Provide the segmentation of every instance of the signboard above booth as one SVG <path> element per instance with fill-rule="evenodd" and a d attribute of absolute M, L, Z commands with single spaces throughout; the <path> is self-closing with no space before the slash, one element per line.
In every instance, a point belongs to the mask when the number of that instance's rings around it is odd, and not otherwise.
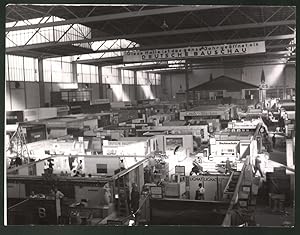
<path fill-rule="evenodd" d="M 128 51 L 124 53 L 123 57 L 123 61 L 126 62 L 154 61 L 167 60 L 174 60 L 188 58 L 211 57 L 219 56 L 241 55 L 245 55 L 258 53 L 262 53 L 266 52 L 265 45 L 265 41 L 259 41 L 255 42 L 237 43 L 231 44 L 213 45 L 207 46 L 187 47 L 179 48 L 161 49 L 149 50 L 137 51 L 139 50 L 133 51 Z"/>

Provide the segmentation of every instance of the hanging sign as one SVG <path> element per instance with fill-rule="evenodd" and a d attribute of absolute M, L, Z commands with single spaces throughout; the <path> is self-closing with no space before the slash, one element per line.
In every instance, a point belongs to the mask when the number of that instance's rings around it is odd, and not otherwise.
<path fill-rule="evenodd" d="M 242 55 L 253 54 L 258 53 L 262 53 L 266 52 L 265 45 L 265 41 L 259 41 L 257 42 L 236 43 L 232 44 L 212 45 L 208 46 L 186 47 L 182 48 L 160 49 L 139 51 L 139 50 L 125 52 L 123 56 L 123 61 L 126 62 L 153 61 L 168 60 L 174 60 L 187 58 L 210 57 L 219 56 Z"/>

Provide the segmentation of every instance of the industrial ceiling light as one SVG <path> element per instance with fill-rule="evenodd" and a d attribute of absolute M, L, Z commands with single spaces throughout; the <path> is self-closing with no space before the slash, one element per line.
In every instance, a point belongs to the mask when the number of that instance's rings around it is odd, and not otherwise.
<path fill-rule="evenodd" d="M 167 30 L 169 28 L 168 24 L 167 24 L 165 19 L 164 18 L 163 25 L 162 23 L 161 27 L 163 30 Z"/>

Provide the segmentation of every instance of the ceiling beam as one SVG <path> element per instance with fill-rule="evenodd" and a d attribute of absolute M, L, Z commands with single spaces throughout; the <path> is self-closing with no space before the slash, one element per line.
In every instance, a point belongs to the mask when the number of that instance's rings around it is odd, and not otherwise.
<path fill-rule="evenodd" d="M 263 23 L 254 23 L 246 24 L 230 25 L 207 27 L 187 29 L 174 30 L 170 31 L 156 32 L 144 33 L 130 34 L 124 35 L 106 36 L 88 39 L 84 39 L 71 41 L 60 42 L 44 43 L 35 44 L 31 45 L 7 48 L 7 51 L 14 51 L 19 50 L 34 49 L 43 47 L 58 46 L 80 43 L 84 43 L 96 41 L 101 41 L 119 39 L 133 39 L 149 37 L 166 36 L 184 34 L 199 33 L 204 32 L 215 31 L 236 30 L 246 28 L 256 28 L 272 26 L 285 25 L 292 25 L 296 23 L 295 20 L 288 20 L 286 21 L 279 21 Z M 230 40 L 226 40 L 225 43 L 229 43 Z M 213 41 L 214 43 L 217 41 Z"/>
<path fill-rule="evenodd" d="M 112 62 L 120 62 L 120 60 L 122 65 L 123 61 L 123 56 L 117 56 L 115 57 L 99 58 L 83 60 L 78 60 L 73 62 L 75 63 L 82 64 L 94 64 L 99 63 L 99 64 L 103 63 Z"/>
<path fill-rule="evenodd" d="M 115 57 L 99 58 L 84 60 L 78 60 L 73 62 L 80 64 L 100 65 L 108 62 L 115 65 L 119 64 L 123 64 L 123 57 L 121 56 L 117 56 Z M 257 59 L 261 59 L 273 57 L 280 58 L 285 58 L 287 57 L 282 55 L 288 54 L 287 55 L 291 52 L 287 51 L 280 51 L 276 52 L 269 52 L 257 54 L 250 55 L 246 55 L 251 58 L 256 57 Z M 243 55 L 240 56 L 238 55 L 234 56 L 215 57 L 217 61 L 218 59 L 219 58 L 227 58 L 228 63 L 230 61 L 238 60 L 236 59 L 241 60 L 243 59 Z M 191 60 L 191 63 L 198 63 L 199 60 L 206 60 L 209 58 L 214 58 L 212 57 L 198 57 L 200 58 L 195 58 Z M 138 63 L 136 62 L 126 62 L 126 64 L 133 63 Z M 140 62 L 142 67 L 146 65 L 142 65 L 143 62 Z M 233 57 L 233 59 L 229 60 L 228 59 L 228 58 Z M 145 63 L 148 63 L 152 61 L 150 61 L 145 61 Z"/>
<path fill-rule="evenodd" d="M 241 63 L 233 63 L 235 64 L 229 63 L 225 63 L 218 62 L 210 63 L 194 64 L 190 67 L 193 69 L 199 69 L 218 68 L 236 68 L 252 66 L 261 66 L 261 61 L 253 60 L 251 61 L 244 61 Z M 164 68 L 160 69 L 160 68 L 147 69 L 147 71 L 156 73 L 165 72 L 181 71 L 185 71 L 185 67 L 183 63 L 183 65 L 175 68 L 168 67 L 170 68 Z M 269 59 L 265 61 L 264 60 L 264 65 L 276 65 L 280 64 L 284 65 L 289 64 L 293 64 L 293 60 L 292 62 L 286 61 L 282 61 L 278 59 L 274 58 L 275 59 Z"/>
<path fill-rule="evenodd" d="M 203 42 L 191 43 L 189 42 L 173 44 L 160 44 L 153 46 L 141 46 L 137 47 L 119 48 L 112 49 L 108 50 L 108 49 L 97 50 L 92 53 L 103 53 L 112 52 L 127 51 L 142 50 L 146 50 L 163 49 L 176 48 L 192 46 L 204 46 L 217 44 L 213 41 L 205 41 Z M 264 41 L 278 40 L 276 39 L 282 40 L 282 37 L 278 38 L 276 37 L 278 36 L 272 36 L 270 37 L 263 37 L 251 38 L 239 39 L 243 42 L 257 41 L 266 40 Z M 294 47 L 297 45 L 295 44 L 281 44 L 279 45 L 273 45 L 267 46 L 266 44 L 266 49 L 283 48 Z M 218 44 L 227 43 L 228 41 L 229 40 L 224 40 L 222 41 L 218 41 L 217 40 Z M 234 43 L 237 39 L 233 39 L 229 41 Z M 289 38 L 285 38 L 283 39 L 288 39 L 293 36 L 290 35 Z"/>
<path fill-rule="evenodd" d="M 52 16 L 54 16 L 50 14 L 43 11 L 42 11 L 32 8 L 28 5 L 19 5 L 18 7 L 26 9 L 34 12 L 37 13 L 41 14 L 40 18 L 41 17 Z M 55 6 L 51 7 L 54 8 L 55 8 Z"/>
<path fill-rule="evenodd" d="M 141 70 L 156 69 L 168 68 L 170 66 L 167 64 L 151 64 L 153 65 L 146 64 L 148 65 L 132 66 L 125 66 L 120 68 L 120 69 L 127 70 L 139 71 Z"/>
<path fill-rule="evenodd" d="M 281 44 L 277 45 L 271 45 L 265 47 L 268 49 L 272 49 L 283 48 L 296 47 L 296 44 Z"/>
<path fill-rule="evenodd" d="M 29 26 L 24 26 L 10 27 L 6 28 L 6 31 L 27 30 L 26 29 L 50 27 L 71 24 L 82 24 L 94 22 L 117 20 L 128 18 L 139 17 L 154 15 L 169 14 L 190 11 L 195 11 L 212 9 L 223 8 L 228 8 L 233 6 L 225 5 L 216 6 L 210 5 L 203 6 L 189 5 L 185 6 L 167 7 L 157 9 L 153 9 L 140 11 L 126 12 L 124 13 L 110 14 L 81 18 L 71 19 L 67 20 L 41 24 L 36 24 Z"/>
<path fill-rule="evenodd" d="M 243 64 L 230 65 L 226 65 L 219 63 L 208 65 L 203 64 L 203 65 L 192 66 L 192 68 L 193 70 L 198 69 L 209 69 L 228 68 L 238 68 L 247 67 L 260 66 L 261 64 L 262 63 L 251 62 L 247 62 Z M 168 73 L 181 72 L 185 72 L 185 66 L 171 69 L 158 69 L 148 70 L 148 72 L 159 73 Z M 271 61 L 271 60 L 267 62 L 266 61 L 265 65 L 279 65 L 294 64 L 287 61 L 288 62 L 283 62 L 276 60 Z M 191 69 L 190 72 L 192 71 Z"/>
<path fill-rule="evenodd" d="M 209 41 L 201 42 L 201 44 L 198 43 L 200 42 L 194 43 L 184 44 L 180 44 L 156 45 L 154 48 L 153 46 L 149 47 L 137 47 L 136 49 L 146 50 L 147 49 L 153 49 L 168 48 L 172 48 L 190 46 L 194 46 L 211 45 L 215 44 L 232 43 L 246 42 L 257 41 L 265 40 L 266 41 L 277 40 L 288 39 L 292 39 L 294 38 L 294 34 L 291 34 L 287 35 L 283 35 L 264 37 L 257 37 L 249 38 L 235 39 L 227 40 Z M 18 51 L 22 52 L 23 51 L 21 50 L 15 50 L 13 48 L 19 48 L 19 47 L 7 48 L 6 51 L 7 54 L 14 54 L 18 52 Z M 276 45 L 274 46 L 268 46 L 267 49 L 270 48 L 276 48 L 280 46 Z M 56 55 L 54 55 L 51 57 L 57 57 L 62 55 L 54 56 Z M 285 46 L 280 47 L 284 49 Z M 32 51 L 36 54 L 38 52 Z M 29 53 L 32 50 L 28 50 Z M 104 52 L 107 50 L 101 50 Z M 26 52 L 26 50 L 22 50 L 25 52 Z M 125 49 L 125 51 L 127 50 L 129 49 Z M 51 51 L 50 49 L 49 52 Z M 111 50 L 114 51 L 116 50 Z M 80 54 L 79 52 L 78 55 Z M 87 53 L 82 53 L 85 54 Z"/>

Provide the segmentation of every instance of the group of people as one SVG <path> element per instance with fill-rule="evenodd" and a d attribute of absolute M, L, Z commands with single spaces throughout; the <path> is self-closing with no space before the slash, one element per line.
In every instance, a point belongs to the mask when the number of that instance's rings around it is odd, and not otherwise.
<path fill-rule="evenodd" d="M 71 176 L 76 177 L 81 176 L 85 176 L 83 172 L 83 165 L 82 160 L 78 160 L 80 161 L 76 163 L 78 164 L 74 164 L 74 167 L 73 165 Z"/>
<path fill-rule="evenodd" d="M 71 171 L 71 176 L 75 177 L 80 176 L 85 176 L 84 172 L 83 171 L 83 161 L 81 160 L 78 161 L 77 159 L 75 162 L 75 159 L 69 158 L 69 162 Z M 54 159 L 48 159 L 44 161 L 44 170 L 45 174 L 53 174 L 54 168 Z M 68 171 L 61 171 L 61 176 L 65 176 L 69 175 Z"/>

